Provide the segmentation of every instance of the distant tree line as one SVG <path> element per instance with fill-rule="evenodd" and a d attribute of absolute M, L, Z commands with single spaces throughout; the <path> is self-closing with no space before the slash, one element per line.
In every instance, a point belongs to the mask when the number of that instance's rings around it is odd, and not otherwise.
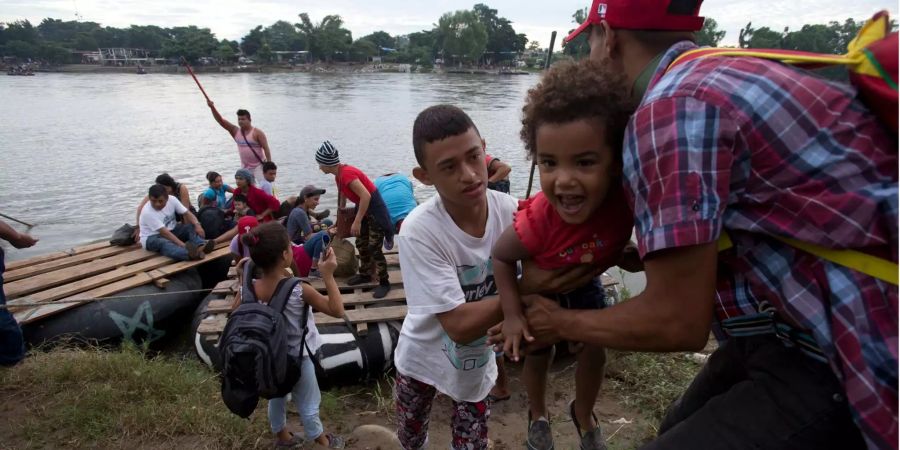
<path fill-rule="evenodd" d="M 162 58 L 178 58 L 183 56 L 193 63 L 206 56 L 225 62 L 235 62 L 241 55 L 262 62 L 272 62 L 279 51 L 305 52 L 307 61 L 363 61 L 378 55 L 386 61 L 430 65 L 435 59 L 472 64 L 483 62 L 490 63 L 524 51 L 528 40 L 524 34 L 516 33 L 511 21 L 498 15 L 498 11 L 484 4 L 476 4 L 473 9 L 445 13 L 432 28 L 402 36 L 393 36 L 385 31 L 378 31 L 355 40 L 339 15 L 328 15 L 316 22 L 306 13 L 299 14 L 297 23 L 280 20 L 268 26 L 259 25 L 249 31 L 240 41 L 219 40 L 208 28 L 188 27 L 131 26 L 127 28 L 104 27 L 96 22 L 64 21 L 47 17 L 36 27 L 27 20 L 0 23 L 0 55 L 47 60 L 52 63 L 78 62 L 72 51 L 95 51 L 99 48 L 117 47 L 145 49 Z"/>

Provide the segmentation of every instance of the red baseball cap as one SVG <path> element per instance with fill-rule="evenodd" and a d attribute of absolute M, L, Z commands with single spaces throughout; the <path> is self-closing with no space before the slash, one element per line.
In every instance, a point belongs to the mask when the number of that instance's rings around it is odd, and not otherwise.
<path fill-rule="evenodd" d="M 242 236 L 260 224 L 255 216 L 245 216 L 240 218 L 237 225 L 238 227 L 238 232 L 239 236 Z"/>
<path fill-rule="evenodd" d="M 658 30 L 675 31 L 697 31 L 701 29 L 705 18 L 698 16 L 702 0 L 698 0 L 695 8 L 689 15 L 669 13 L 669 8 L 673 0 L 593 0 L 592 5 L 589 10 L 587 19 L 576 29 L 565 38 L 564 42 L 569 42 L 590 26 L 606 21 L 612 29 Z"/>

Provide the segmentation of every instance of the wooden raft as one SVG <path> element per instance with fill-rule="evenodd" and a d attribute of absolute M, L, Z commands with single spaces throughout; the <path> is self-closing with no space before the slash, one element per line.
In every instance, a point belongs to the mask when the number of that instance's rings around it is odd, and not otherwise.
<path fill-rule="evenodd" d="M 108 297 L 133 288 L 152 283 L 162 288 L 168 283 L 168 277 L 229 254 L 228 243 L 221 243 L 204 260 L 179 262 L 154 252 L 145 251 L 137 244 L 128 247 L 112 246 L 107 241 L 78 247 L 7 264 L 4 276 L 4 290 L 10 309 L 19 323 L 28 324 L 78 306 L 91 299 Z"/>

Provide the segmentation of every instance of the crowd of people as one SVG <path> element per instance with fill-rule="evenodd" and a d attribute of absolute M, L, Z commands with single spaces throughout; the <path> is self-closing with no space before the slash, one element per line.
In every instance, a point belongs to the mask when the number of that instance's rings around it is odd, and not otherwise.
<path fill-rule="evenodd" d="M 397 438 L 404 449 L 426 448 L 433 402 L 438 392 L 452 399 L 452 449 L 487 449 L 491 405 L 510 396 L 502 360 L 524 360 L 522 384 L 528 399 L 525 446 L 531 450 L 554 449 L 554 434 L 546 401 L 548 370 L 557 343 L 566 342 L 577 357 L 575 384 L 567 412 L 583 450 L 607 448 L 594 411 L 603 379 L 606 349 L 649 352 L 697 351 L 707 345 L 711 331 L 720 343 L 687 391 L 670 406 L 657 435 L 644 449 L 720 448 L 877 449 L 897 448 L 897 284 L 833 254 L 852 248 L 856 260 L 897 264 L 897 137 L 845 85 L 775 61 L 744 57 L 709 57 L 670 67 L 677 57 L 696 48 L 695 33 L 701 29 L 700 0 L 593 0 L 584 23 L 566 39 L 586 34 L 591 50 L 588 60 L 555 64 L 528 93 L 523 107 L 521 135 L 526 153 L 538 166 L 541 192 L 521 202 L 509 195 L 509 165 L 486 154 L 486 141 L 470 116 L 456 105 L 434 105 L 420 112 L 412 126 L 413 176 L 437 194 L 417 205 L 409 177 L 394 172 L 372 179 L 356 167 L 343 163 L 336 145 L 325 140 L 313 156 L 322 172 L 334 176 L 339 202 L 334 222 L 315 210 L 325 189 L 311 185 L 281 203 L 274 185 L 277 172 L 264 132 L 252 126 L 249 111 L 238 110 L 238 126 L 224 120 L 210 101 L 212 115 L 237 143 L 241 165 L 232 188 L 214 171 L 194 210 L 186 187 L 161 174 L 138 209 L 136 236 L 145 248 L 178 259 L 197 259 L 229 240 L 235 260 L 251 261 L 262 271 L 244 273 L 252 296 L 264 303 L 272 299 L 289 266 L 295 275 L 322 277 L 328 293 L 323 295 L 303 283 L 292 290 L 285 311 L 290 351 L 301 360 L 303 375 L 292 391 L 307 439 L 335 449 L 344 445 L 340 437 L 325 432 L 317 413 L 320 400 L 312 360 L 320 342 L 313 318 L 300 313 L 308 305 L 335 318 L 343 315 L 343 301 L 334 279 L 335 254 L 328 244 L 343 223 L 355 238 L 361 265 L 347 285 L 374 285 L 373 297 L 382 298 L 391 290 L 384 249 L 398 248 L 408 309 L 394 354 Z M 597 276 L 613 265 L 646 273 L 647 288 L 629 301 L 611 304 Z M 303 440 L 285 428 L 285 398 L 269 401 L 269 418 L 277 447 L 297 447 Z M 200 222 L 206 210 L 224 216 L 213 237 Z M 3 237 L 21 247 L 35 242 L 0 227 Z"/>

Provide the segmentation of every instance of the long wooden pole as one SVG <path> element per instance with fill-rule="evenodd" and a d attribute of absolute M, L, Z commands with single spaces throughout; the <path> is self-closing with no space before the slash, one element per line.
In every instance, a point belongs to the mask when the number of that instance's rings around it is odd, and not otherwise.
<path fill-rule="evenodd" d="M 556 31 L 553 31 L 551 35 L 551 40 L 546 59 L 544 70 L 548 70 L 550 66 L 557 33 Z M 536 158 L 532 156 L 532 161 L 528 185 L 526 193 L 526 199 L 530 197 L 531 189 L 532 191 L 534 177 L 536 166 Z"/>
<path fill-rule="evenodd" d="M 202 86 L 196 76 L 188 62 L 183 56 L 182 60 L 185 66 L 197 85 L 208 102 L 210 99 Z"/>
<path fill-rule="evenodd" d="M 0 213 L 0 217 L 2 217 L 26 226 L 29 228 L 33 228 L 35 226 L 34 225 L 17 219 L 7 215 Z"/>

